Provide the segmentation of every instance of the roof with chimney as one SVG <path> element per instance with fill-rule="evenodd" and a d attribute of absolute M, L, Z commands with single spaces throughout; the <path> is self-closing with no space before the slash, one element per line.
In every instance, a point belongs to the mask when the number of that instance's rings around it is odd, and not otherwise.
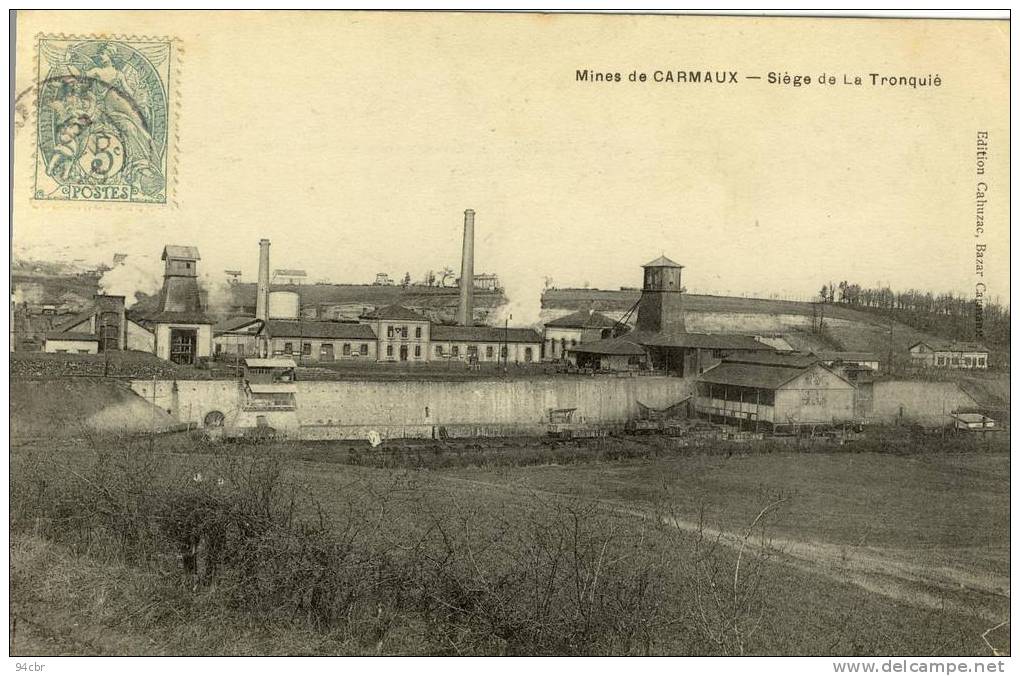
<path fill-rule="evenodd" d="M 594 329 L 609 328 L 614 328 L 617 324 L 617 322 L 602 314 L 591 310 L 581 310 L 553 320 L 545 323 L 545 327 L 564 328 Z"/>
<path fill-rule="evenodd" d="M 188 260 L 200 260 L 200 256 L 197 247 L 193 246 L 171 245 L 166 245 L 161 256 L 161 260 L 167 260 L 168 258 Z"/>
<path fill-rule="evenodd" d="M 401 305 L 395 304 L 379 308 L 362 316 L 363 319 L 376 320 L 388 320 L 407 321 L 426 322 L 430 321 L 427 317 Z"/>
<path fill-rule="evenodd" d="M 472 342 L 485 343 L 526 343 L 541 344 L 542 340 L 538 332 L 530 328 L 505 328 L 489 326 L 468 326 L 432 325 L 430 332 L 430 341 L 435 342 L 459 342 L 468 343 Z"/>
<path fill-rule="evenodd" d="M 652 261 L 643 265 L 642 268 L 655 267 L 661 267 L 682 268 L 683 266 L 668 258 L 663 255 Z"/>

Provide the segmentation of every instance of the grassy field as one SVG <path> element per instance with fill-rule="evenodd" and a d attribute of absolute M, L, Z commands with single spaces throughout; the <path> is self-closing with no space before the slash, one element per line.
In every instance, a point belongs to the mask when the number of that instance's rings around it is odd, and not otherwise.
<path fill-rule="evenodd" d="M 668 452 L 605 462 L 606 452 L 558 466 L 551 446 L 545 462 L 473 462 L 469 443 L 457 448 L 423 444 L 418 451 L 433 459 L 454 453 L 454 461 L 407 469 L 352 466 L 347 446 L 282 444 L 266 447 L 215 447 L 180 436 L 158 438 L 151 452 L 143 441 L 67 439 L 61 445 L 26 443 L 12 450 L 12 614 L 18 619 L 15 654 L 824 654 L 992 654 L 981 633 L 1009 619 L 1009 457 L 1006 447 L 904 452 Z M 218 575 L 203 582 L 183 573 L 173 545 L 150 528 L 151 519 L 181 523 L 180 504 L 231 505 L 229 514 L 269 514 L 259 535 L 230 535 Z M 546 445 L 503 441 L 506 453 L 535 454 Z M 987 636 L 998 652 L 1010 651 L 1005 630 Z"/>

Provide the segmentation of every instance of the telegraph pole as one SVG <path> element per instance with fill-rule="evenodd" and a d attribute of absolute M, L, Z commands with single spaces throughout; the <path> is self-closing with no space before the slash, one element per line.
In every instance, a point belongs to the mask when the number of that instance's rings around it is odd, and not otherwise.
<path fill-rule="evenodd" d="M 503 353 L 504 365 L 504 370 L 508 369 L 508 322 L 511 317 L 512 319 L 512 314 L 507 316 L 505 320 L 504 333 Z"/>

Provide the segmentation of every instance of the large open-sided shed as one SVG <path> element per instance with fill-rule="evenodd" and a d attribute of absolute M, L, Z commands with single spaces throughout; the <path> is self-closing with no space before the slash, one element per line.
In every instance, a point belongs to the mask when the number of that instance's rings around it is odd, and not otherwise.
<path fill-rule="evenodd" d="M 768 425 L 773 428 L 783 426 L 831 424 L 854 420 L 855 387 L 851 382 L 831 371 L 815 359 L 798 357 L 784 360 L 773 355 L 764 355 L 760 364 L 748 357 L 733 361 L 726 360 L 699 376 L 695 409 L 700 414 L 734 421 Z"/>

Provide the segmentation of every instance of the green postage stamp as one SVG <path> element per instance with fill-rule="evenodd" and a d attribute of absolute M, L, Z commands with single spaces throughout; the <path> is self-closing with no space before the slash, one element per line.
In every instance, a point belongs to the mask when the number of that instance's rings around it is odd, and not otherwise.
<path fill-rule="evenodd" d="M 61 36 L 39 36 L 37 80 L 38 121 L 34 184 L 35 200 L 90 201 L 165 204 L 171 184 L 172 156 L 171 103 L 174 45 L 170 39 L 81 37 Z"/>

